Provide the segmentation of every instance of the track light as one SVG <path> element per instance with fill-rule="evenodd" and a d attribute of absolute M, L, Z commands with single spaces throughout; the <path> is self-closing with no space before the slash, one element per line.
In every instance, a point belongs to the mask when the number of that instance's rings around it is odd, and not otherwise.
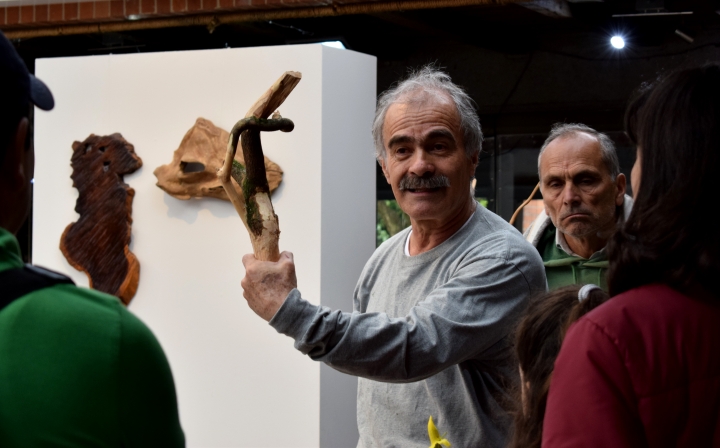
<path fill-rule="evenodd" d="M 610 40 L 610 44 L 616 49 L 621 49 L 625 47 L 625 41 L 622 36 L 617 35 L 613 35 Z"/>

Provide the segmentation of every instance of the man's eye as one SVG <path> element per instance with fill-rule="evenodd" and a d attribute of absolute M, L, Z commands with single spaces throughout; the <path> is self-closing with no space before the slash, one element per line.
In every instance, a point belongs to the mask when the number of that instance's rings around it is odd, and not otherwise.
<path fill-rule="evenodd" d="M 409 151 L 407 150 L 409 149 L 402 147 L 395 149 L 395 153 L 399 155 L 405 154 Z"/>

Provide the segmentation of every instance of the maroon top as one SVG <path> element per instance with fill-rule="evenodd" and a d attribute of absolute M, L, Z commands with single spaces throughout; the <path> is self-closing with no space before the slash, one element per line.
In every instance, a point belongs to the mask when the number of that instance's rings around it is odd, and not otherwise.
<path fill-rule="evenodd" d="M 654 284 L 634 289 L 617 296 L 588 314 L 570 328 L 561 349 L 552 378 L 544 424 L 542 447 L 654 447 L 667 446 L 690 447 L 720 447 L 720 306 L 692 299 L 664 285 Z"/>

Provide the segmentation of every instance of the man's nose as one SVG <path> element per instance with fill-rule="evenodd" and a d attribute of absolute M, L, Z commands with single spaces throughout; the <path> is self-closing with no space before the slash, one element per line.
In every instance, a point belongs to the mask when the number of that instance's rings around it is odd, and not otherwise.
<path fill-rule="evenodd" d="M 413 154 L 411 166 L 409 172 L 419 177 L 434 173 L 435 168 L 430 157 L 429 157 L 428 153 L 421 149 L 416 149 Z"/>
<path fill-rule="evenodd" d="M 578 188 L 574 184 L 573 182 L 566 182 L 566 183 L 563 189 L 562 195 L 564 203 L 569 204 L 575 203 L 580 201 L 580 197 Z"/>

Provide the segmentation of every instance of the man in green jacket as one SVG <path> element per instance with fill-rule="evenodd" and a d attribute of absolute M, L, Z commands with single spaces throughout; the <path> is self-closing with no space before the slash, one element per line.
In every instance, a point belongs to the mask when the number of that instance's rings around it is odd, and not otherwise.
<path fill-rule="evenodd" d="M 525 233 L 525 237 L 539 252 L 545 265 L 548 287 L 552 289 L 572 284 L 596 284 L 607 290 L 606 276 L 608 264 L 605 246 L 616 225 L 629 214 L 632 206 L 632 199 L 626 195 L 626 176 L 621 173 L 614 144 L 607 136 L 581 124 L 555 124 L 541 149 L 538 159 L 540 186 L 545 208 Z"/>
<path fill-rule="evenodd" d="M 63 276 L 23 264 L 15 234 L 28 216 L 34 167 L 34 155 L 30 117 L 32 105 L 48 111 L 55 103 L 47 86 L 30 74 L 10 42 L 0 32 L 0 207 L 0 447 L 182 447 L 186 442 L 179 422 L 174 384 L 169 365 L 159 344 L 148 328 L 128 311 L 115 297 L 75 286 Z"/>

